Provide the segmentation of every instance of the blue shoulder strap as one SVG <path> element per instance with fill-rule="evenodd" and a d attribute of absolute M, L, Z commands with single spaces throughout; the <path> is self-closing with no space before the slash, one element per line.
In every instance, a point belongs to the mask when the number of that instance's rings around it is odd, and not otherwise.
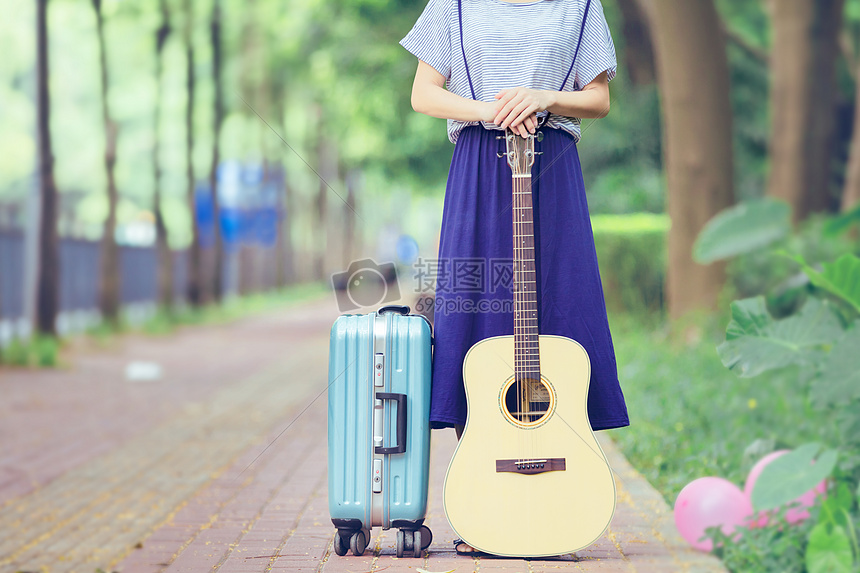
<path fill-rule="evenodd" d="M 591 0 L 587 0 L 583 15 L 582 24 L 574 55 L 573 60 L 566 76 L 558 90 L 562 91 L 570 76 L 574 68 L 578 54 L 580 48 L 585 26 L 589 11 Z"/>
<path fill-rule="evenodd" d="M 462 0 L 457 0 L 458 12 L 458 18 L 460 37 L 461 51 L 469 85 L 472 99 L 477 99 L 475 93 L 465 53 L 463 33 L 462 14 Z M 585 26 L 589 11 L 591 0 L 587 0 L 583 15 L 582 23 L 572 63 L 558 91 L 562 91 L 574 68 L 578 54 L 580 48 Z"/>
<path fill-rule="evenodd" d="M 466 71 L 471 94 L 473 100 L 477 100 L 473 86 L 465 53 L 463 36 L 462 13 L 462 0 L 457 0 L 458 8 L 458 18 L 460 37 L 461 50 Z"/>

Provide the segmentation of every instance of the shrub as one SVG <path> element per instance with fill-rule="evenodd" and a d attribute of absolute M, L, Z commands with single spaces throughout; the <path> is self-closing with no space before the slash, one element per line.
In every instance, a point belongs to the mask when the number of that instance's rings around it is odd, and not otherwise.
<path fill-rule="evenodd" d="M 15 338 L 4 348 L 2 350 L 2 354 L 0 354 L 0 362 L 8 365 L 15 366 L 24 367 L 29 365 L 29 354 L 28 345 L 17 338 Z"/>
<path fill-rule="evenodd" d="M 638 313 L 645 311 L 661 311 L 663 307 L 666 260 L 666 236 L 669 226 L 668 216 L 645 213 L 627 215 L 598 215 L 591 218 L 602 281 L 607 305 L 611 310 Z"/>
<path fill-rule="evenodd" d="M 0 362 L 13 366 L 24 367 L 34 365 L 40 367 L 57 367 L 60 344 L 57 338 L 39 335 L 25 341 L 15 338 L 3 349 L 0 358 Z"/>
<path fill-rule="evenodd" d="M 784 506 L 829 476 L 830 489 L 801 531 L 788 530 L 795 550 L 789 562 L 780 564 L 778 570 L 817 573 L 847 573 L 860 570 L 860 547 L 856 531 L 860 516 L 857 510 L 860 476 L 860 373 L 860 258 L 850 253 L 852 240 L 843 231 L 860 221 L 860 209 L 829 221 L 808 224 L 805 238 L 802 233 L 791 234 L 788 206 L 772 200 L 764 200 L 731 208 L 710 222 L 698 239 L 694 251 L 700 262 L 745 256 L 768 256 L 789 261 L 786 251 L 792 252 L 791 262 L 804 274 L 789 289 L 776 287 L 783 304 L 786 292 L 793 292 L 791 303 L 772 312 L 774 298 L 760 295 L 732 302 L 732 319 L 726 330 L 726 340 L 716 349 L 723 363 L 741 378 L 750 379 L 769 372 L 781 374 L 787 381 L 784 392 L 804 397 L 809 414 L 828 422 L 808 427 L 803 440 L 813 439 L 764 468 L 750 496 L 755 511 L 770 511 Z M 749 531 L 736 541 L 711 531 L 721 556 L 732 571 L 770 571 L 787 555 L 775 539 L 766 539 L 767 533 Z M 824 257 L 831 248 L 843 253 L 833 262 L 823 262 L 818 270 L 809 264 L 803 254 Z M 768 293 L 773 287 L 764 282 L 757 287 Z M 831 447 L 815 457 L 821 449 L 820 441 Z M 803 418 L 797 417 L 788 422 L 798 424 Z"/>

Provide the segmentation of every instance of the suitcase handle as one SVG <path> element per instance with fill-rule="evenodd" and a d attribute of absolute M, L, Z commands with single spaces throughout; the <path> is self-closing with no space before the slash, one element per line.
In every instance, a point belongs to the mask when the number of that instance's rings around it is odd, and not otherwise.
<path fill-rule="evenodd" d="M 396 445 L 391 447 L 376 446 L 374 450 L 375 454 L 397 454 L 406 452 L 407 409 L 407 395 L 398 393 L 387 393 L 377 392 L 376 398 L 382 400 L 394 400 L 397 402 Z"/>
<path fill-rule="evenodd" d="M 382 315 L 388 312 L 395 312 L 405 316 L 410 314 L 411 310 L 409 306 L 401 305 L 388 305 L 380 308 L 377 312 L 378 315 Z"/>

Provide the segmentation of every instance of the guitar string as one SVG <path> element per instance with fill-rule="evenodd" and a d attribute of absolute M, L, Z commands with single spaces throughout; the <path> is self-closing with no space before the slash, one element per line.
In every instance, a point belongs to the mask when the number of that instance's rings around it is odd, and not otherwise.
<path fill-rule="evenodd" d="M 530 307 L 530 275 L 527 268 L 527 260 L 529 252 L 528 236 L 526 217 L 529 211 L 528 177 L 523 177 L 520 182 L 520 196 L 521 206 L 520 213 L 521 257 L 521 266 L 523 279 L 521 292 L 522 310 L 522 352 L 523 402 L 524 419 L 526 423 L 532 422 L 531 400 L 532 347 L 530 321 L 528 315 Z M 531 139 L 525 138 L 524 149 L 521 167 L 522 174 L 530 176 L 530 168 L 528 164 L 528 145 Z M 532 451 L 531 445 L 534 439 L 534 434 L 528 430 L 524 435 L 526 444 L 526 448 L 523 453 L 525 461 L 530 459 Z"/>
<path fill-rule="evenodd" d="M 531 276 L 528 270 L 527 260 L 531 250 L 527 220 L 530 208 L 530 198 L 528 186 L 530 174 L 528 148 L 532 140 L 527 137 L 526 142 L 522 168 L 523 173 L 529 176 L 522 179 L 520 187 L 521 206 L 520 233 L 523 237 L 521 261 L 523 280 L 522 298 L 523 318 L 523 344 L 524 348 L 523 357 L 524 399 L 523 404 L 525 415 L 525 419 L 529 424 L 532 420 L 531 403 L 533 354 L 530 319 L 528 313 L 531 307 Z M 527 449 L 524 453 L 525 459 L 530 459 L 533 449 L 534 433 L 529 431 L 525 434 Z"/>
<path fill-rule="evenodd" d="M 515 334 L 515 344 L 518 344 L 516 357 L 519 361 L 517 374 L 518 386 L 520 393 L 517 406 L 518 410 L 518 418 L 522 424 L 525 418 L 525 409 L 524 405 L 525 397 L 525 384 L 523 368 L 523 297 L 524 275 L 522 265 L 523 250 L 521 240 L 521 234 L 522 198 L 520 193 L 522 189 L 522 182 L 521 178 L 515 178 L 518 193 L 514 199 L 517 206 L 516 216 L 514 220 L 514 226 L 517 237 L 515 237 L 514 242 L 518 249 L 518 255 L 517 259 L 518 265 L 519 282 L 517 286 L 517 304 L 518 330 Z M 525 461 L 526 457 L 525 446 L 525 436 L 522 431 L 518 432 L 520 444 L 519 453 L 520 461 Z M 515 135 L 511 137 L 518 152 L 514 158 L 516 162 L 516 173 L 521 175 L 521 155 L 517 146 L 519 142 Z"/>
<path fill-rule="evenodd" d="M 527 217 L 531 206 L 528 184 L 531 175 L 528 151 L 529 145 L 533 140 L 526 137 L 522 171 L 527 176 L 521 180 L 520 191 L 521 202 L 520 231 L 522 238 L 522 248 L 521 263 L 523 278 L 523 287 L 521 295 L 523 303 L 523 334 L 524 358 L 523 362 L 524 396 L 523 406 L 527 423 L 532 422 L 531 402 L 533 355 L 531 331 L 531 325 L 528 313 L 530 309 L 532 283 L 529 282 L 531 278 L 527 264 L 527 260 L 531 246 L 528 241 Z M 524 435 L 526 443 L 526 451 L 523 452 L 525 460 L 531 459 L 534 449 L 535 434 L 528 430 Z"/>
<path fill-rule="evenodd" d="M 521 330 L 521 299 L 520 294 L 522 282 L 522 271 L 519 262 L 521 258 L 521 250 L 519 246 L 517 235 L 519 230 L 518 223 L 520 207 L 519 192 L 520 180 L 514 176 L 512 187 L 514 192 L 513 203 L 514 207 L 513 216 L 513 238 L 515 273 L 514 298 L 514 354 L 516 398 L 514 417 L 521 421 L 522 413 L 521 359 L 519 355 L 521 340 L 520 334 Z M 516 175 L 518 166 L 513 163 L 519 159 L 515 150 L 516 141 L 515 136 L 509 132 L 507 139 L 510 148 L 509 163 L 514 175 Z M 523 447 L 522 432 L 517 432 L 518 440 L 517 455 L 518 461 L 523 461 Z"/>
<path fill-rule="evenodd" d="M 532 352 L 531 327 L 532 317 L 527 315 L 531 307 L 531 298 L 527 296 L 533 288 L 529 282 L 532 273 L 525 259 L 530 250 L 534 250 L 533 226 L 527 230 L 531 193 L 529 182 L 531 174 L 531 160 L 533 156 L 528 151 L 533 150 L 534 140 L 532 136 L 521 141 L 510 133 L 506 138 L 512 148 L 509 163 L 514 173 L 513 194 L 514 215 L 513 220 L 515 267 L 515 335 L 514 339 L 515 369 L 515 382 L 517 390 L 517 411 L 515 416 L 522 424 L 531 423 L 531 382 L 528 378 L 532 373 L 534 358 Z M 520 438 L 519 461 L 525 461 L 534 450 L 535 435 L 519 433 Z"/>
<path fill-rule="evenodd" d="M 529 251 L 529 260 L 524 260 L 529 288 L 528 306 L 529 344 L 529 361 L 530 375 L 535 376 L 533 384 L 540 384 L 540 373 L 539 334 L 537 326 L 537 282 L 536 271 L 534 267 L 535 249 L 533 217 L 532 173 L 531 173 L 534 160 L 534 148 L 535 140 L 532 134 L 528 140 L 529 144 L 527 154 L 527 170 L 529 177 L 524 181 L 527 192 L 522 195 L 527 204 L 526 213 L 527 217 L 523 224 L 527 227 L 527 239 Z M 529 418 L 531 422 L 533 416 L 538 420 L 541 415 L 539 410 L 533 415 L 531 413 L 534 388 L 530 384 L 528 388 L 527 399 Z M 536 445 L 539 435 L 535 432 L 530 432 L 530 446 L 529 457 L 534 459 L 536 450 Z"/>

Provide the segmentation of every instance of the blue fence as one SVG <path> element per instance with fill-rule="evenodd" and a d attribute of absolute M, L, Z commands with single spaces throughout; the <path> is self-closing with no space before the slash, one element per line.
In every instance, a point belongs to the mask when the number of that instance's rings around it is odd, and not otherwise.
<path fill-rule="evenodd" d="M 57 325 L 61 331 L 72 330 L 98 321 L 98 305 L 100 242 L 63 237 L 60 241 L 59 282 L 60 314 Z M 14 335 L 27 334 L 25 300 L 25 248 L 24 233 L 19 230 L 0 230 L 0 343 Z M 158 260 L 156 247 L 120 246 L 120 293 L 122 306 L 129 311 L 155 310 L 158 293 Z M 226 251 L 222 266 L 222 278 L 226 295 L 259 291 L 274 288 L 277 284 L 277 272 L 276 249 L 258 246 L 242 246 Z M 187 278 L 187 255 L 185 251 L 173 251 L 173 286 L 174 300 L 180 304 L 184 301 Z M 204 264 L 211 269 L 213 251 L 204 249 Z"/>

